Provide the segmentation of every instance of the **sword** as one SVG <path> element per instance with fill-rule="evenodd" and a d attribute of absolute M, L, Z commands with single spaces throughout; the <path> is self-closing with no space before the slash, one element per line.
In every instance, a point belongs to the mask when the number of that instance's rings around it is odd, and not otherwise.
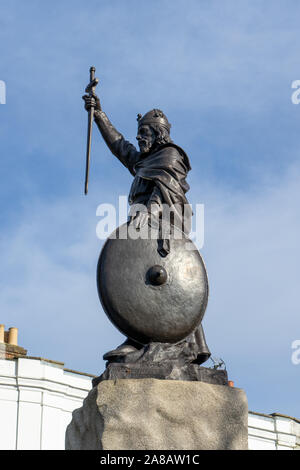
<path fill-rule="evenodd" d="M 88 125 L 87 140 L 86 163 L 85 182 L 85 186 L 84 190 L 85 196 L 88 192 L 88 185 L 89 175 L 90 159 L 91 143 L 92 131 L 92 127 L 94 115 L 94 107 L 91 107 L 88 113 Z M 95 94 L 95 88 L 99 81 L 95 76 L 95 67 L 90 67 L 90 84 L 86 87 L 85 92 L 89 94 L 92 98 Z"/>

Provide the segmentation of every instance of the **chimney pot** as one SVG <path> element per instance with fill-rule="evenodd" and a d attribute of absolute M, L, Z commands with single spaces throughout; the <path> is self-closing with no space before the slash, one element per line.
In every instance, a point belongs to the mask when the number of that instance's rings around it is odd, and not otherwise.
<path fill-rule="evenodd" d="M 4 338 L 5 326 L 4 324 L 0 324 L 0 343 L 4 343 Z"/>
<path fill-rule="evenodd" d="M 8 340 L 8 344 L 15 345 L 17 346 L 18 344 L 18 328 L 12 327 L 10 328 L 9 329 Z"/>

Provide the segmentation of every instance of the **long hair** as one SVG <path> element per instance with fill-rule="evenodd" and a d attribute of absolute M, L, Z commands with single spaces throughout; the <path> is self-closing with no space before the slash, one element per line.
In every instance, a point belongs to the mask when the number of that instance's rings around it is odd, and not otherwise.
<path fill-rule="evenodd" d="M 158 124 L 151 124 L 151 128 L 152 128 L 156 136 L 155 144 L 160 145 L 168 143 L 172 143 L 172 141 L 169 132 L 165 127 Z"/>

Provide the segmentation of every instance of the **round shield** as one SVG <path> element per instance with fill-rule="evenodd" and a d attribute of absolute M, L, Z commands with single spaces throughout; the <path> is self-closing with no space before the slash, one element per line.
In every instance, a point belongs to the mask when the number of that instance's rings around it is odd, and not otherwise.
<path fill-rule="evenodd" d="M 208 281 L 204 263 L 198 250 L 191 240 L 175 229 L 169 240 L 165 241 L 169 247 L 169 253 L 164 257 L 158 251 L 163 242 L 152 235 L 150 239 L 148 235 L 143 237 L 143 231 L 138 234 L 139 238 L 128 233 L 128 224 L 124 224 L 117 229 L 107 240 L 100 254 L 97 270 L 97 284 L 99 296 L 103 307 L 107 315 L 112 322 L 122 333 L 138 342 L 145 344 L 151 341 L 160 342 L 175 343 L 185 338 L 198 326 L 202 319 L 207 305 L 208 295 Z"/>

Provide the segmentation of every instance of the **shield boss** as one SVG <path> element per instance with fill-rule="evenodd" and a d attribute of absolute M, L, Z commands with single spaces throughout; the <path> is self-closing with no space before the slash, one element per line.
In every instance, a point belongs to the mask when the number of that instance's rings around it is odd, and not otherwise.
<path fill-rule="evenodd" d="M 97 284 L 99 296 L 103 307 L 108 317 L 117 328 L 127 336 L 141 343 L 158 342 L 176 343 L 190 334 L 200 323 L 204 315 L 208 298 L 208 281 L 204 263 L 198 250 L 192 241 L 176 232 L 170 238 L 170 253 L 164 258 L 158 252 L 158 239 L 126 238 L 129 225 L 123 224 L 106 241 L 100 254 L 97 270 Z"/>

